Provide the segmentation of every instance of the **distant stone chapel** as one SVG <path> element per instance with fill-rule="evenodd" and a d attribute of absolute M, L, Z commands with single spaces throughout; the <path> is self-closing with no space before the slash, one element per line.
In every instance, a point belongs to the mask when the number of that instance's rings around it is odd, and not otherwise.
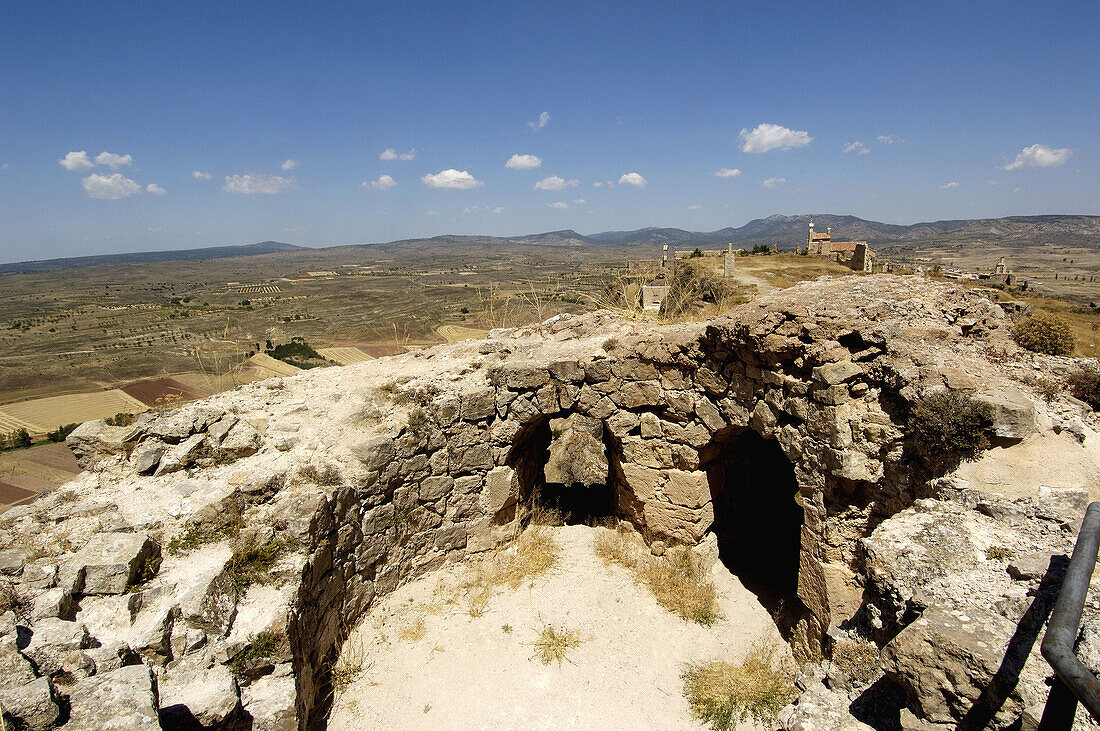
<path fill-rule="evenodd" d="M 811 218 L 809 228 L 807 243 L 807 252 L 812 255 L 828 257 L 857 271 L 872 272 L 876 253 L 867 246 L 867 241 L 833 241 L 831 237 L 831 228 L 827 228 L 825 233 L 816 232 Z"/>

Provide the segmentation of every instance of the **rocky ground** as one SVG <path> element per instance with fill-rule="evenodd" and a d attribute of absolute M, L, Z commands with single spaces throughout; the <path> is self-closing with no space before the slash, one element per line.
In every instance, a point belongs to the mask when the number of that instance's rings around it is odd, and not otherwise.
<path fill-rule="evenodd" d="M 664 326 L 620 320 L 607 312 L 567 318 L 411 354 L 260 382 L 120 428 L 89 421 L 68 442 L 86 471 L 60 490 L 0 517 L 0 703 L 9 722 L 23 728 L 181 727 L 279 729 L 322 726 L 333 697 L 332 669 L 355 624 L 417 578 L 507 543 L 540 481 L 554 422 L 576 415 L 599 423 L 616 514 L 649 539 L 693 544 L 730 525 L 737 497 L 722 496 L 728 452 L 749 435 L 788 462 L 803 523 L 794 537 L 798 576 L 784 631 L 801 663 L 800 698 L 779 716 L 784 729 L 1010 727 L 1036 715 L 1051 675 L 1038 654 L 1038 642 L 1085 504 L 1094 492 L 1100 442 L 1095 414 L 1064 393 L 1041 397 L 1080 366 L 1074 359 L 1035 356 L 1014 347 L 1005 310 L 977 293 L 905 276 L 851 277 L 807 283 L 760 297 L 719 321 Z M 917 476 L 906 419 L 913 403 L 942 390 L 963 391 L 991 407 L 996 448 L 955 473 L 930 482 Z M 875 643 L 875 675 L 852 677 L 835 664 L 836 650 L 857 638 Z M 1087 609 L 1080 652 L 1092 659 L 1100 609 L 1093 600 Z"/>

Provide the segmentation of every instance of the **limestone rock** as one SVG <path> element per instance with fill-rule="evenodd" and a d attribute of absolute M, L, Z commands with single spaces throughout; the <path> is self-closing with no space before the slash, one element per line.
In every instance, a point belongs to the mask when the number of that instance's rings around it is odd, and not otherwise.
<path fill-rule="evenodd" d="M 47 678 L 42 677 L 25 684 L 16 686 L 0 685 L 0 707 L 3 711 L 3 720 L 13 728 L 25 729 L 29 731 L 44 731 L 53 728 L 60 715 L 60 709 L 54 698 L 51 685 Z"/>
<path fill-rule="evenodd" d="M 175 668 L 159 683 L 160 720 L 164 727 L 183 728 L 196 724 L 201 728 L 219 728 L 236 714 L 241 706 L 237 680 L 225 665 L 216 665 L 212 668 Z"/>
<path fill-rule="evenodd" d="M 54 618 L 42 618 L 35 623 L 29 643 L 22 653 L 33 662 L 40 673 L 44 675 L 51 675 L 72 665 L 74 661 L 73 654 L 91 646 L 93 641 L 85 625 L 81 623 Z"/>
<path fill-rule="evenodd" d="M 518 480 L 513 469 L 506 466 L 502 466 L 491 469 L 486 477 L 480 500 L 483 509 L 487 515 L 495 515 L 516 502 L 518 495 Z"/>
<path fill-rule="evenodd" d="M 125 437 L 131 428 L 111 426 L 101 419 L 82 423 L 66 437 L 66 443 L 82 469 L 93 469 L 99 461 L 122 453 L 125 449 Z"/>
<path fill-rule="evenodd" d="M 84 571 L 82 594 L 121 594 L 134 582 L 145 567 L 155 565 L 160 560 L 160 545 L 146 535 L 126 533 L 103 533 L 94 535 L 71 563 Z"/>
<path fill-rule="evenodd" d="M 1017 388 L 1005 385 L 994 391 L 984 391 L 974 396 L 977 401 L 985 404 L 991 409 L 993 416 L 993 431 L 996 436 L 1016 440 L 1024 439 L 1036 430 L 1035 406 L 1031 399 Z"/>
<path fill-rule="evenodd" d="M 274 673 L 254 681 L 243 691 L 244 708 L 253 720 L 253 731 L 296 731 L 298 727 L 295 702 L 296 698 L 296 690 L 293 676 L 288 674 L 279 675 Z"/>
<path fill-rule="evenodd" d="M 70 692 L 71 717 L 65 728 L 75 731 L 99 731 L 103 729 L 160 729 L 157 710 L 156 685 L 149 666 L 138 664 L 86 678 L 75 685 Z"/>

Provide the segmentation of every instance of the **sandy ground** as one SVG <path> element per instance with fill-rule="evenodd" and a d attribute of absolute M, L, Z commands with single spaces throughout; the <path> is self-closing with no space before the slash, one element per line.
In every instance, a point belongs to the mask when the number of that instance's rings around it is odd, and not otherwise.
<path fill-rule="evenodd" d="M 329 729 L 702 729 L 691 717 L 682 692 L 681 671 L 684 663 L 717 659 L 740 661 L 755 641 L 772 639 L 785 649 L 769 615 L 750 592 L 718 562 L 711 571 L 719 592 L 722 619 L 708 628 L 688 622 L 660 607 L 648 589 L 635 583 L 631 573 L 617 566 L 605 566 L 592 550 L 597 528 L 570 526 L 553 529 L 563 553 L 552 571 L 515 589 L 497 588 L 482 617 L 470 617 L 465 599 L 455 596 L 469 570 L 463 564 L 450 566 L 406 585 L 380 601 L 354 632 L 343 651 L 365 670 L 336 698 Z M 544 665 L 535 655 L 534 642 L 545 625 L 578 632 L 582 640 L 562 664 Z M 424 635 L 409 637 L 420 619 Z"/>

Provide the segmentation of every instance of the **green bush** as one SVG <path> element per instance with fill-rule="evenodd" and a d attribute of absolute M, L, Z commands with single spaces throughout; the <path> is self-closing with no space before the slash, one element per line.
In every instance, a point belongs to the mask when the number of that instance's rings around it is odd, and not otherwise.
<path fill-rule="evenodd" d="M 23 427 L 11 432 L 0 441 L 3 449 L 20 449 L 30 447 L 33 443 L 28 431 Z"/>
<path fill-rule="evenodd" d="M 58 426 L 56 430 L 52 431 L 47 434 L 47 438 L 52 442 L 61 442 L 65 440 L 67 436 L 80 425 L 76 423 L 72 423 L 61 426 Z"/>
<path fill-rule="evenodd" d="M 1068 382 L 1072 395 L 1077 398 L 1087 403 L 1095 410 L 1100 409 L 1100 370 L 1094 366 L 1086 366 L 1084 369 L 1070 376 Z"/>
<path fill-rule="evenodd" d="M 987 405 L 979 402 L 964 394 L 948 391 L 925 397 L 914 406 L 910 415 L 909 428 L 916 452 L 932 470 L 946 472 L 955 468 L 963 461 L 975 458 L 981 451 L 990 445 L 986 434 L 993 422 L 992 410 Z"/>
<path fill-rule="evenodd" d="M 1030 351 L 1051 355 L 1060 356 L 1070 355 L 1074 352 L 1075 340 L 1070 324 L 1065 320 L 1051 313 L 1040 313 L 1018 323 L 1012 330 L 1012 337 L 1019 346 Z"/>

